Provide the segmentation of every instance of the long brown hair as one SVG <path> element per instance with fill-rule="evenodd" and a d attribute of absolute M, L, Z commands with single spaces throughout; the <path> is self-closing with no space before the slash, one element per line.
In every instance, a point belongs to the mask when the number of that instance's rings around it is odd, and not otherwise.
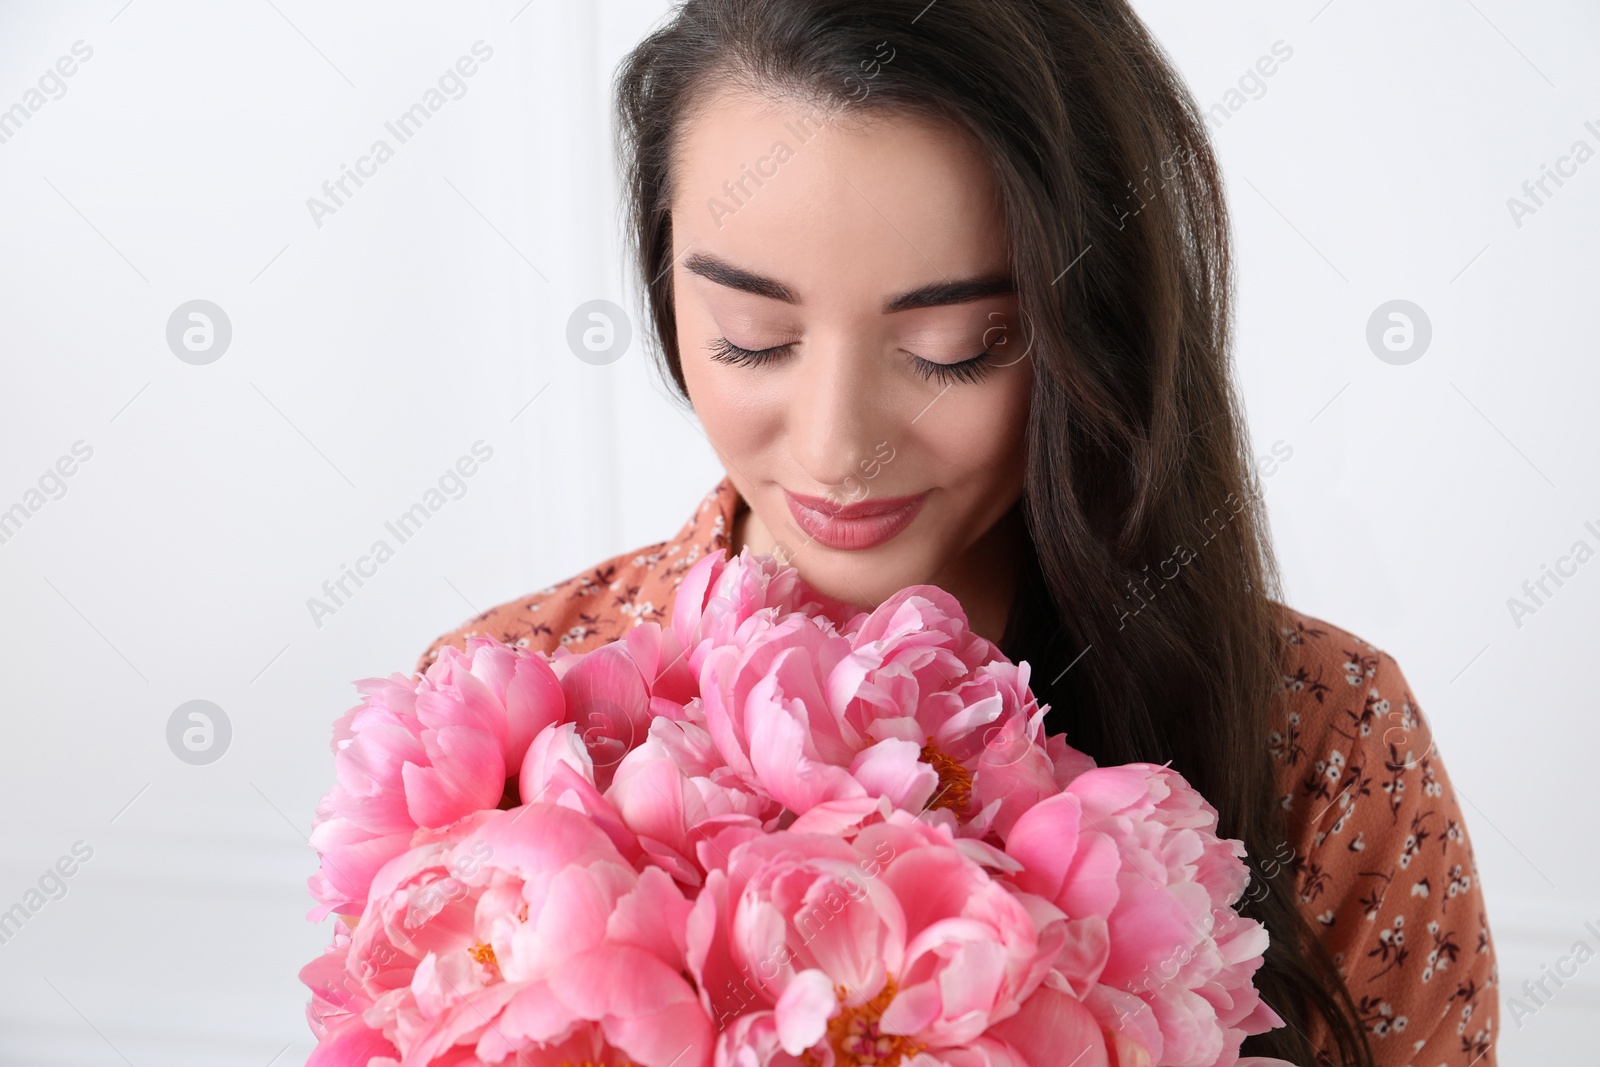
<path fill-rule="evenodd" d="M 1124 0 L 688 0 L 628 55 L 617 75 L 616 99 L 631 240 L 664 367 L 687 401 L 676 336 L 672 276 L 672 156 L 693 109 L 719 88 L 745 87 L 827 107 L 909 111 L 956 123 L 985 146 L 1004 200 L 1012 267 L 1035 368 L 1022 513 L 1031 542 L 1003 641 L 1006 654 L 1032 663 L 1035 692 L 1052 706 L 1047 726 L 1102 763 L 1170 762 L 1219 810 L 1221 833 L 1243 840 L 1252 858 L 1275 854 L 1286 834 L 1265 737 L 1283 674 L 1279 585 L 1230 370 L 1230 233 L 1220 175 L 1199 110 L 1168 58 Z M 1267 894 L 1241 909 L 1267 926 L 1271 940 L 1256 986 L 1289 1025 L 1246 1040 L 1244 1052 L 1306 1063 L 1372 1064 L 1371 1052 L 1345 984 L 1296 905 L 1292 877 L 1266 880 Z M 1324 1026 L 1334 1048 L 1311 1047 L 1312 1019 Z"/>

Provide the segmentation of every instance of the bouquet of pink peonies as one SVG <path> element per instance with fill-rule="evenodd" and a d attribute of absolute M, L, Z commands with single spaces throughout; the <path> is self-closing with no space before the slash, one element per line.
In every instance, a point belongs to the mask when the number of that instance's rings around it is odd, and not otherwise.
<path fill-rule="evenodd" d="M 445 651 L 423 676 L 358 681 L 362 699 L 334 727 L 337 784 L 320 804 L 312 841 L 321 856 L 310 919 L 342 915 L 328 950 L 301 971 L 318 1046 L 308 1065 L 607 1067 L 1129 1067 L 1133 1065 L 1287 1065 L 1238 1053 L 1244 1038 L 1284 1024 L 1253 989 L 1268 933 L 1233 910 L 1249 882 L 1242 843 L 1216 836 L 1217 812 L 1172 769 L 1147 763 L 1105 768 L 1042 729 L 1045 710 L 1028 690 L 1029 669 L 969 630 L 959 603 L 934 585 L 909 586 L 870 612 L 857 612 L 809 589 L 793 568 L 747 550 L 733 560 L 716 551 L 685 574 L 668 629 L 649 622 L 589 653 L 536 654 L 482 638 Z"/>

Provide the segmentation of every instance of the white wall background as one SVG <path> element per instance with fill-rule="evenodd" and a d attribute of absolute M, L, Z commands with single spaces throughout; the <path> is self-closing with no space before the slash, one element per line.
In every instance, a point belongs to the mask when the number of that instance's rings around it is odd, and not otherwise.
<path fill-rule="evenodd" d="M 564 331 L 575 306 L 598 297 L 637 307 L 621 255 L 607 88 L 618 58 L 667 11 L 661 0 L 320 5 L 301 0 L 107 0 L 0 6 L 0 109 L 11 107 L 79 40 L 94 53 L 0 150 L 0 510 L 12 506 L 80 439 L 93 454 L 0 550 L 0 672 L 8 686 L 0 761 L 0 910 L 16 902 L 79 840 L 94 854 L 0 951 L 0 1062 L 7 1064 L 300 1064 L 311 1048 L 296 971 L 328 937 L 303 919 L 314 858 L 303 837 L 330 778 L 329 725 L 355 698 L 352 679 L 408 669 L 433 637 L 483 608 L 675 531 L 722 470 L 690 418 L 666 400 L 639 347 L 603 368 L 573 358 Z M 1292 602 L 1393 652 L 1433 723 L 1477 850 L 1507 993 L 1568 950 L 1600 912 L 1588 773 L 1600 733 L 1590 667 L 1600 616 L 1600 561 L 1585 565 L 1519 628 L 1505 602 L 1600 521 L 1595 418 L 1600 160 L 1588 162 L 1518 227 L 1505 202 L 1581 139 L 1600 150 L 1600 11 L 1581 0 L 1384 3 L 1374 0 L 1212 3 L 1149 0 L 1139 5 L 1205 105 L 1218 102 L 1278 40 L 1294 52 L 1216 131 L 1235 213 L 1240 269 L 1239 370 L 1258 453 L 1282 439 L 1294 454 L 1265 484 Z M 305 605 L 479 439 L 495 450 L 466 487 L 320 627 Z M 495 50 L 454 98 L 319 228 L 305 205 L 481 39 Z M 1505 1012 L 1502 1063 L 1574 1062 L 1600 1019 L 1600 962 L 1519 1029 Z M 1409 366 L 1380 362 L 1364 339 L 1373 309 L 1396 297 L 1416 302 L 1433 324 L 1431 348 Z M 180 362 L 165 343 L 168 316 L 190 299 L 215 301 L 233 324 L 230 348 L 206 367 Z M 190 767 L 167 749 L 167 719 L 192 698 L 222 706 L 234 732 L 223 760 Z"/>

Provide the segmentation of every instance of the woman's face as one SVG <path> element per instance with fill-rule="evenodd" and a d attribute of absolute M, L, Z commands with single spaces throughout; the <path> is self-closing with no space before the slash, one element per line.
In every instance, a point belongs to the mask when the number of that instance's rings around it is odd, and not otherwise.
<path fill-rule="evenodd" d="M 791 560 L 818 590 L 858 605 L 873 604 L 906 585 L 932 581 L 956 592 L 962 578 L 993 571 L 993 562 L 971 558 L 991 547 L 978 542 L 1020 497 L 1032 364 L 1009 269 L 1005 228 L 998 192 L 978 145 L 955 127 L 906 117 L 834 116 L 746 91 L 727 91 L 686 125 L 679 147 L 672 212 L 677 337 L 688 391 L 702 426 L 751 512 L 735 542 Z"/>

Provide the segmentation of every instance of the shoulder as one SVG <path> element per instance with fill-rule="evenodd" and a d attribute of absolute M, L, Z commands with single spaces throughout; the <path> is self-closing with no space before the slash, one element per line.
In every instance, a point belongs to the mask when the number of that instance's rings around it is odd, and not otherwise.
<path fill-rule="evenodd" d="M 1352 768 L 1375 772 L 1390 762 L 1409 769 L 1437 755 L 1432 732 L 1396 658 L 1355 633 L 1294 609 L 1281 605 L 1283 651 L 1282 696 L 1266 741 L 1284 788 L 1281 802 L 1291 824 L 1319 845 L 1345 830 L 1338 814 L 1353 808 L 1361 783 L 1351 780 Z M 1391 815 L 1397 810 L 1404 785 L 1383 794 Z"/>
<path fill-rule="evenodd" d="M 464 649 L 467 639 L 480 636 L 547 653 L 562 647 L 577 654 L 624 636 L 629 629 L 643 622 L 667 623 L 678 586 L 689 569 L 709 551 L 728 547 L 728 518 L 737 496 L 726 478 L 701 501 L 698 508 L 674 537 L 603 559 L 576 574 L 531 593 L 494 606 L 441 635 L 419 656 L 415 672 L 424 673 L 446 645 Z"/>
<path fill-rule="evenodd" d="M 1464 818 L 1429 721 L 1396 658 L 1355 633 L 1283 606 L 1283 689 L 1265 742 L 1274 762 L 1299 905 L 1342 973 L 1381 1062 L 1413 1063 L 1490 1064 L 1498 1015 L 1497 970 L 1478 873 Z"/>

